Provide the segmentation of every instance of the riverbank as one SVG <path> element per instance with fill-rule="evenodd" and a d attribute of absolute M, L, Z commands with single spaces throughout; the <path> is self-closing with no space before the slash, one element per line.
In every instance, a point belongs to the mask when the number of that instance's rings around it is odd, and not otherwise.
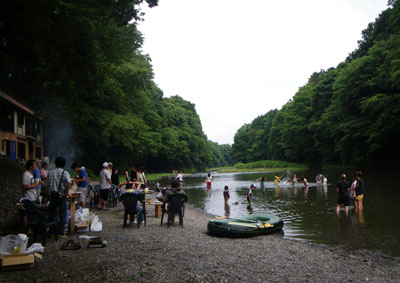
<path fill-rule="evenodd" d="M 233 166 L 229 166 L 213 168 L 208 169 L 208 171 L 216 171 L 219 173 L 225 173 L 246 172 L 255 172 L 270 171 L 274 172 L 285 171 L 298 171 L 305 170 L 309 169 L 307 165 L 303 164 L 292 163 L 283 161 L 275 160 L 262 160 L 246 163 L 237 163 Z"/>
<path fill-rule="evenodd" d="M 149 282 L 318 282 L 342 282 L 346 281 L 359 282 L 398 282 L 400 275 L 400 259 L 366 251 L 348 252 L 344 250 L 284 239 L 282 234 L 278 234 L 242 239 L 219 238 L 207 234 L 207 222 L 214 217 L 186 204 L 183 230 L 176 223 L 173 227 L 160 226 L 160 219 L 154 218 L 154 207 L 147 207 L 147 227 L 129 227 L 122 229 L 123 206 L 120 204 L 109 211 L 94 211 L 103 223 L 103 231 L 98 233 L 85 233 L 105 237 L 109 245 L 101 249 L 88 249 L 85 245 L 81 250 L 69 251 L 60 251 L 60 245 L 68 239 L 61 239 L 56 243 L 50 238 L 42 260 L 37 262 L 34 269 L 0 273 L 0 281 L 5 282 L 72 282 L 126 282 L 130 281 Z M 69 238 L 76 240 L 77 235 Z"/>

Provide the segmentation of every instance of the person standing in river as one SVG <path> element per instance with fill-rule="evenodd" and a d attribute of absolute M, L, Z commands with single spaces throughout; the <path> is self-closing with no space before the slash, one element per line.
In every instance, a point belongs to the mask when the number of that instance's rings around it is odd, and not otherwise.
<path fill-rule="evenodd" d="M 364 183 L 362 179 L 362 173 L 361 171 L 357 171 L 356 174 L 357 180 L 356 189 L 355 187 L 356 192 L 356 196 L 355 201 L 357 210 L 361 211 L 363 210 L 363 206 L 364 188 Z"/>
<path fill-rule="evenodd" d="M 296 175 L 297 174 L 293 174 L 293 176 L 291 178 L 291 183 L 293 187 L 296 187 L 298 182 Z"/>
<path fill-rule="evenodd" d="M 347 215 L 348 212 L 348 207 L 350 204 L 350 197 L 348 191 L 350 187 L 349 183 L 346 180 L 346 176 L 345 174 L 341 174 L 340 180 L 337 184 L 338 199 L 336 211 L 338 214 L 340 210 L 340 206 L 342 203 L 345 207 L 345 211 Z"/>
<path fill-rule="evenodd" d="M 262 191 L 263 193 L 265 189 L 265 184 L 263 184 L 267 181 L 266 180 L 265 176 L 261 176 L 263 177 L 257 179 L 256 181 L 260 181 L 260 188 Z"/>
<path fill-rule="evenodd" d="M 247 200 L 249 204 L 247 207 L 247 209 L 253 209 L 253 200 L 252 202 L 253 196 L 253 191 L 256 187 L 255 184 L 251 184 L 250 188 L 249 188 L 247 196 Z"/>
<path fill-rule="evenodd" d="M 356 192 L 357 178 L 356 174 L 354 174 L 353 177 L 353 181 L 349 190 L 349 195 L 351 200 L 354 204 L 354 205 L 357 210 L 358 206 L 357 208 L 358 202 L 357 204 L 355 200 L 356 196 Z"/>
<path fill-rule="evenodd" d="M 211 185 L 212 177 L 210 173 L 209 172 L 205 180 L 205 181 L 207 185 L 207 190 L 210 190 L 211 189 Z"/>
<path fill-rule="evenodd" d="M 225 185 L 223 194 L 224 198 L 225 204 L 229 204 L 228 203 L 230 197 L 229 188 L 230 187 L 226 186 Z"/>
<path fill-rule="evenodd" d="M 300 178 L 301 182 L 303 183 L 306 188 L 308 188 L 309 185 L 307 180 L 304 176 L 303 174 Z"/>

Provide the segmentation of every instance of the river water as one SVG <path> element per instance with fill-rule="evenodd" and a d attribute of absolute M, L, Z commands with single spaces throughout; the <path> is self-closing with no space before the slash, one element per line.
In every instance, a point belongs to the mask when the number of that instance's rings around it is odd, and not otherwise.
<path fill-rule="evenodd" d="M 239 217 L 248 214 L 246 197 L 248 188 L 254 182 L 258 188 L 253 193 L 254 208 L 252 213 L 264 213 L 277 215 L 284 220 L 283 237 L 293 239 L 332 246 L 341 246 L 346 249 L 354 250 L 359 249 L 373 250 L 395 256 L 400 256 L 400 208 L 399 204 L 400 196 L 400 191 L 396 184 L 396 175 L 364 173 L 365 190 L 364 209 L 363 213 L 358 213 L 351 207 L 347 215 L 343 208 L 338 215 L 335 210 L 337 201 L 336 186 L 340 172 L 335 171 L 321 172 L 328 175 L 328 186 L 316 185 L 315 180 L 316 171 L 297 171 L 297 176 L 304 175 L 310 184 L 308 189 L 300 186 L 277 186 L 272 182 L 276 172 L 238 173 L 212 173 L 212 189 L 207 191 L 205 181 L 206 173 L 184 176 L 184 187 L 188 195 L 190 203 L 207 212 L 217 216 Z M 229 186 L 230 195 L 229 206 L 224 206 L 223 189 L 225 185 Z M 265 192 L 259 190 L 259 182 L 254 181 L 264 175 L 267 179 Z M 277 172 L 285 177 L 293 172 Z M 343 172 L 348 175 L 350 180 L 351 172 Z"/>

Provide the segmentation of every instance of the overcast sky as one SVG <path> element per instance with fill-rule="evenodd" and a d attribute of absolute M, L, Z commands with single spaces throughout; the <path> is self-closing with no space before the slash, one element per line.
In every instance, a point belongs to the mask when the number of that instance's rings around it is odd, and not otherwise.
<path fill-rule="evenodd" d="M 243 125 L 275 108 L 279 109 L 294 96 L 299 87 L 304 85 L 313 72 L 335 67 L 347 57 L 357 46 L 357 41 L 361 39 L 361 33 L 387 6 L 387 0 L 287 0 L 283 1 L 261 0 L 159 0 L 159 5 L 151 9 L 143 8 L 145 21 L 138 25 L 145 38 L 143 52 L 150 55 L 155 75 L 155 83 L 162 89 L 165 97 L 177 95 L 195 104 L 202 123 L 203 130 L 209 139 L 220 144 L 233 143 L 234 134 Z"/>

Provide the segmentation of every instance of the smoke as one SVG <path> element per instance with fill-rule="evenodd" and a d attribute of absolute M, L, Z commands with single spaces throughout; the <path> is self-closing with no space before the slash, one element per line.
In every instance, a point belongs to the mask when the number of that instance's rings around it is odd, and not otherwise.
<path fill-rule="evenodd" d="M 76 155 L 77 149 L 74 137 L 74 130 L 72 126 L 66 121 L 60 120 L 55 120 L 46 125 L 44 132 L 44 137 L 45 155 L 49 156 L 50 163 L 54 163 L 55 158 L 60 156 L 66 158 L 66 164 L 65 168 L 69 168 L 69 167 L 76 159 Z"/>

